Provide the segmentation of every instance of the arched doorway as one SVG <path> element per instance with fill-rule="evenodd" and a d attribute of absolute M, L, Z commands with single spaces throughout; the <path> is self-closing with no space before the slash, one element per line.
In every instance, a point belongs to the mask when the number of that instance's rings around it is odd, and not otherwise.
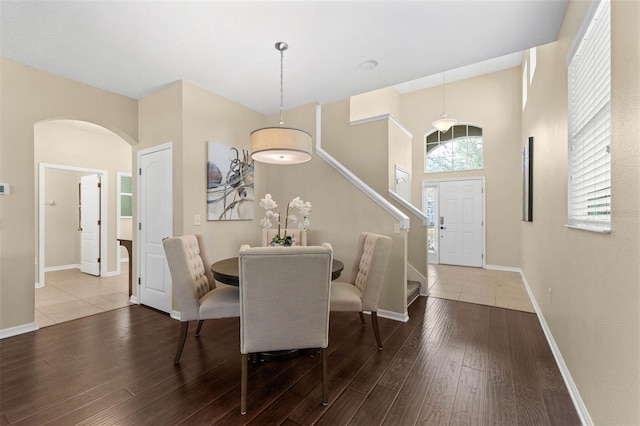
<path fill-rule="evenodd" d="M 123 251 L 127 261 L 126 251 L 118 245 L 117 239 L 123 235 L 131 237 L 131 219 L 123 226 L 118 209 L 120 196 L 118 179 L 131 174 L 132 149 L 130 143 L 105 127 L 84 121 L 62 119 L 39 122 L 34 125 L 34 165 L 39 174 L 36 180 L 36 192 L 39 196 L 36 208 L 36 226 L 38 262 L 38 281 L 35 298 L 36 322 L 40 327 L 124 306 L 128 303 L 128 267 L 121 268 L 119 260 Z M 81 273 L 79 267 L 83 262 L 83 251 L 79 181 L 84 177 L 95 174 L 100 178 L 98 259 L 99 265 L 97 277 Z M 122 294 L 120 281 L 125 281 L 127 292 Z"/>

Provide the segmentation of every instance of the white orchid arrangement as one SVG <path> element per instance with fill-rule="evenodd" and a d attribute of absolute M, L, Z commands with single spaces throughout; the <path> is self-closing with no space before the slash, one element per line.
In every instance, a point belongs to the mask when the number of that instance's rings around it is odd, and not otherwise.
<path fill-rule="evenodd" d="M 265 216 L 261 221 L 261 227 L 266 229 L 274 227 L 273 220 L 277 225 L 277 235 L 272 239 L 271 243 L 287 246 L 290 246 L 294 243 L 292 237 L 287 235 L 287 229 L 290 223 L 296 223 L 299 230 L 307 230 L 310 225 L 309 216 L 312 210 L 312 206 L 310 202 L 301 200 L 300 197 L 296 197 L 287 204 L 284 227 L 284 235 L 281 235 L 281 215 L 277 204 L 268 192 L 260 201 L 259 205 L 266 210 Z M 297 210 L 297 215 L 293 213 Z"/>

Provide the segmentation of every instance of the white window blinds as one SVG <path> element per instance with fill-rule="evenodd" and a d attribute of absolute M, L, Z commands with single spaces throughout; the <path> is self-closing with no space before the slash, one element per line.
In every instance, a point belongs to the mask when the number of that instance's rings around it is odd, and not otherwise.
<path fill-rule="evenodd" d="M 608 231 L 611 227 L 611 169 L 610 165 L 611 121 L 610 103 L 611 93 L 610 4 L 608 0 L 603 0 L 599 4 L 568 65 L 569 158 L 568 207 L 569 225 L 589 229 Z"/>

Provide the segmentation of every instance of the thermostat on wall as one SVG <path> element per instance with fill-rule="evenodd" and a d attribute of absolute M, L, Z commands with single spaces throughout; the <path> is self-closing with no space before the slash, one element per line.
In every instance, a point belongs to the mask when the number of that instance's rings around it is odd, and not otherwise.
<path fill-rule="evenodd" d="M 7 183 L 0 183 L 0 195 L 10 194 L 10 185 Z"/>

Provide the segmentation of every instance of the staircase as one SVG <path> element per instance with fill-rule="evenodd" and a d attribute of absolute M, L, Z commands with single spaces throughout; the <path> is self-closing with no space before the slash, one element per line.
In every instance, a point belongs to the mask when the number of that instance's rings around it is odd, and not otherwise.
<path fill-rule="evenodd" d="M 407 306 L 409 305 L 419 296 L 421 284 L 417 281 L 407 281 Z"/>

